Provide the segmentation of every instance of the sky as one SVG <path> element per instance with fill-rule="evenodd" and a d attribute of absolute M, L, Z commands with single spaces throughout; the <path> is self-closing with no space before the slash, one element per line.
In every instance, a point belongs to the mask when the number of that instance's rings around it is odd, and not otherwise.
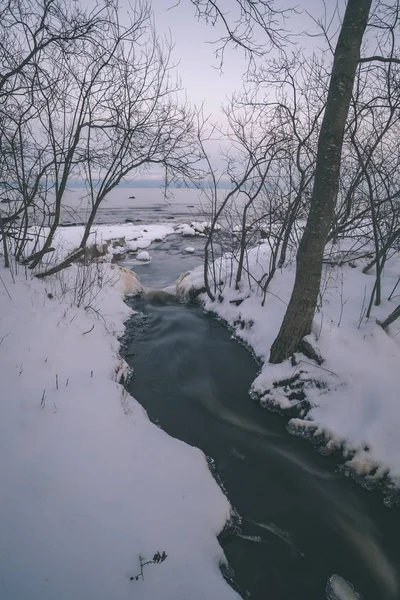
<path fill-rule="evenodd" d="M 221 23 L 214 27 L 196 19 L 195 9 L 190 0 L 169 0 L 152 0 L 157 32 L 161 35 L 169 32 L 175 45 L 173 56 L 178 65 L 178 70 L 189 101 L 199 105 L 204 101 L 207 112 L 213 114 L 217 120 L 223 120 L 221 105 L 226 102 L 235 90 L 240 89 L 242 76 L 246 70 L 247 62 L 242 49 L 235 49 L 231 46 L 226 51 L 222 68 L 218 68 L 220 63 L 214 54 L 218 46 L 212 42 L 219 39 L 225 32 Z M 298 13 L 286 23 L 293 34 L 311 30 L 311 19 L 307 16 L 306 11 L 310 12 L 314 17 L 321 17 L 324 13 L 324 4 L 322 0 L 281 0 L 275 4 L 287 8 L 297 5 Z M 232 8 L 235 4 L 235 0 L 219 0 L 219 4 L 227 14 L 232 13 Z M 302 36 L 301 45 L 311 45 L 316 43 L 315 39 Z"/>
<path fill-rule="evenodd" d="M 241 89 L 248 62 L 243 50 L 230 45 L 225 49 L 223 65 L 216 55 L 218 40 L 226 34 L 223 24 L 219 22 L 213 26 L 196 17 L 196 11 L 191 0 L 148 0 L 152 6 L 157 34 L 161 37 L 165 36 L 173 42 L 172 60 L 176 67 L 176 72 L 182 83 L 182 98 L 199 107 L 204 104 L 204 116 L 210 116 L 212 122 L 224 127 L 227 121 L 223 113 L 222 106 L 227 104 L 233 93 Z M 275 0 L 275 6 L 286 9 L 296 7 L 296 14 L 287 19 L 286 26 L 291 33 L 295 41 L 306 47 L 316 47 L 319 42 L 314 38 L 307 37 L 304 32 L 310 33 L 313 29 L 312 20 L 307 12 L 315 18 L 321 18 L 324 14 L 324 0 Z M 227 140 L 220 139 L 207 143 L 207 149 L 211 156 L 214 165 L 222 168 L 224 163 L 218 150 L 227 148 Z M 231 23 L 234 19 L 236 0 L 218 0 L 217 3 Z M 159 180 L 161 176 L 161 169 L 153 168 L 144 176 L 150 180 Z M 328 11 L 335 11 L 336 1 L 328 4 Z M 128 9 L 128 2 L 135 0 L 121 0 L 122 5 Z M 338 0 L 342 8 L 346 0 Z M 260 42 L 264 39 L 261 35 Z"/>
<path fill-rule="evenodd" d="M 223 68 L 219 69 L 219 62 L 215 55 L 216 45 L 210 43 L 224 33 L 223 26 L 211 27 L 202 21 L 198 21 L 195 16 L 195 9 L 189 0 L 181 0 L 180 4 L 172 8 L 176 4 L 175 0 L 152 0 L 156 24 L 156 29 L 159 34 L 170 32 L 175 45 L 173 56 L 178 65 L 178 71 L 189 100 L 199 105 L 204 101 L 208 112 L 219 116 L 221 106 L 236 88 L 240 86 L 241 75 L 245 71 L 247 62 L 242 51 L 230 49 L 226 54 Z"/>
<path fill-rule="evenodd" d="M 172 54 L 173 63 L 177 65 L 177 73 L 180 78 L 183 90 L 182 95 L 192 104 L 199 106 L 204 104 L 204 114 L 211 117 L 211 121 L 223 127 L 226 123 L 226 118 L 223 113 L 222 106 L 227 104 L 231 95 L 242 87 L 242 78 L 248 68 L 248 61 L 243 50 L 229 45 L 225 52 L 222 67 L 216 53 L 219 46 L 217 42 L 226 33 L 223 24 L 219 22 L 214 26 L 196 18 L 195 8 L 190 0 L 150 0 L 153 9 L 156 31 L 159 36 L 165 35 L 173 41 L 174 46 Z M 311 21 L 304 11 L 309 11 L 315 18 L 324 14 L 324 0 L 276 0 L 276 6 L 287 8 L 297 5 L 297 14 L 287 22 L 287 27 L 295 34 L 310 30 Z M 226 149 L 227 141 L 221 140 L 207 142 L 207 149 L 215 166 L 223 168 L 223 159 L 219 156 L 221 148 Z M 218 0 L 218 4 L 224 11 L 232 23 L 236 0 Z M 145 177 L 149 179 L 160 179 L 160 171 L 153 168 Z M 302 45 L 315 44 L 315 40 L 302 36 L 301 41 Z"/>

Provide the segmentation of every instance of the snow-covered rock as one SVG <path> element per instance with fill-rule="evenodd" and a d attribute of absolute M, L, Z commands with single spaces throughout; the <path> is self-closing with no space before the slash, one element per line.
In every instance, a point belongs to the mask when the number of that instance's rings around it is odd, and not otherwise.
<path fill-rule="evenodd" d="M 205 221 L 203 222 L 192 222 L 190 225 L 194 230 L 200 234 L 204 234 L 208 232 L 211 228 L 212 224 L 213 223 Z M 221 226 L 217 223 L 215 223 L 214 226 L 214 231 L 218 231 L 221 230 Z"/>
<path fill-rule="evenodd" d="M 329 580 L 326 588 L 327 600 L 360 600 L 360 597 L 358 593 L 356 593 L 352 585 L 340 576 L 335 574 Z"/>
<path fill-rule="evenodd" d="M 186 247 L 185 250 L 185 252 L 189 253 L 193 253 L 195 252 L 195 248 L 191 247 Z"/>
<path fill-rule="evenodd" d="M 178 226 L 176 230 L 179 233 L 184 236 L 195 236 L 196 234 L 196 230 L 187 224 L 183 224 L 183 225 Z"/>
<path fill-rule="evenodd" d="M 136 256 L 136 260 L 138 261 L 145 262 L 149 262 L 151 259 L 149 252 L 145 251 L 140 251 Z"/>
<path fill-rule="evenodd" d="M 205 236 L 211 228 L 211 222 L 199 222 L 195 221 L 190 223 L 190 225 L 186 223 L 178 225 L 175 230 L 177 233 L 181 233 L 184 236 Z M 221 226 L 217 223 L 213 226 L 215 231 L 221 230 Z"/>
<path fill-rule="evenodd" d="M 143 292 L 143 288 L 140 283 L 140 279 L 138 275 L 131 270 L 124 267 L 115 265 L 115 267 L 120 271 L 122 280 L 122 290 L 124 295 L 129 295 L 138 294 Z"/>

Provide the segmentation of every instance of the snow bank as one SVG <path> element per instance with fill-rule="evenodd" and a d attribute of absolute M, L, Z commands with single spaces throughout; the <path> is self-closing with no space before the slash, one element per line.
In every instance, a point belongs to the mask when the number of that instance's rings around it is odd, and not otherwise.
<path fill-rule="evenodd" d="M 374 275 L 362 274 L 363 263 L 359 261 L 357 267 L 325 267 L 321 286 L 322 305 L 314 320 L 313 334 L 310 339 L 319 349 L 324 359 L 321 366 L 302 355 L 296 355 L 296 366 L 289 361 L 279 365 L 270 365 L 268 361 L 270 347 L 278 332 L 292 288 L 295 272 L 292 264 L 276 274 L 271 283 L 262 307 L 262 296 L 251 279 L 251 287 L 247 277 L 243 277 L 239 291 L 229 286 L 231 269 L 236 272 L 236 261 L 232 255 L 227 255 L 215 262 L 215 270 L 223 284 L 220 290 L 222 301 L 211 301 L 204 293 L 200 296 L 206 310 L 214 312 L 233 328 L 236 336 L 247 344 L 263 362 L 263 367 L 252 387 L 252 392 L 264 405 L 293 417 L 289 423 L 289 430 L 325 443 L 325 453 L 341 448 L 347 459 L 346 467 L 363 478 L 363 483 L 374 486 L 385 474 L 395 488 L 400 486 L 400 412 L 398 375 L 400 371 L 400 322 L 394 323 L 389 333 L 385 333 L 375 321 L 388 315 L 397 304 L 397 300 L 384 301 L 380 307 L 375 307 L 370 320 L 360 318 L 374 284 Z M 258 281 L 269 268 L 270 252 L 267 244 L 261 244 L 249 251 L 248 258 L 251 275 Z M 177 284 L 177 294 L 187 298 L 205 285 L 201 266 L 181 277 Z M 387 298 L 399 276 L 400 260 L 394 256 L 386 265 L 383 280 L 383 298 Z M 305 388 L 306 398 L 304 402 L 296 394 L 289 398 L 299 383 Z M 281 386 L 276 383 L 293 377 L 293 386 Z"/>
<path fill-rule="evenodd" d="M 107 260 L 111 260 L 114 254 L 135 253 L 150 246 L 153 241 L 163 240 L 167 236 L 174 233 L 174 228 L 167 224 L 141 225 L 135 225 L 131 223 L 111 225 L 97 225 L 92 227 L 87 244 L 87 248 L 94 248 Z M 84 226 L 58 227 L 53 242 L 54 252 L 47 255 L 46 260 L 50 263 L 60 262 L 68 255 L 79 247 L 84 231 Z M 33 248 L 33 240 L 26 248 L 26 255 L 40 247 Z M 40 233 L 40 239 L 44 240 L 49 230 L 45 227 Z M 31 228 L 32 240 L 38 232 L 37 228 Z"/>
<path fill-rule="evenodd" d="M 0 596 L 8 600 L 105 599 L 131 600 L 231 598 L 238 596 L 222 579 L 218 566 L 225 558 L 216 538 L 230 514 L 229 504 L 210 474 L 203 454 L 198 450 L 170 437 L 150 422 L 145 411 L 125 390 L 119 382 L 127 371 L 127 365 L 120 359 L 118 339 L 131 312 L 122 299 L 125 292 L 138 290 L 138 279 L 114 265 L 104 264 L 95 267 L 104 285 L 80 297 L 80 307 L 76 306 L 75 282 L 84 280 L 84 267 L 74 266 L 45 281 L 26 279 L 23 273 L 16 274 L 14 283 L 9 271 L 1 268 L 0 303 L 0 470 L 2 477 L 0 492 Z M 145 566 L 144 580 L 130 580 L 140 572 L 140 556 L 151 559 L 157 550 L 168 555 L 162 564 Z M 102 238 L 116 235 L 114 230 Z"/>

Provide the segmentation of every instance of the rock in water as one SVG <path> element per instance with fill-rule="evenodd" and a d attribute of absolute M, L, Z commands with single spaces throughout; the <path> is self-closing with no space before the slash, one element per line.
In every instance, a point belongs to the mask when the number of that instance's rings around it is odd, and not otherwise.
<path fill-rule="evenodd" d="M 140 251 L 136 256 L 136 260 L 143 262 L 149 262 L 151 259 L 149 253 L 146 251 Z"/>
<path fill-rule="evenodd" d="M 146 292 L 144 297 L 150 304 L 158 306 L 162 306 L 172 304 L 177 304 L 177 299 L 175 295 L 161 290 L 151 290 Z"/>
<path fill-rule="evenodd" d="M 185 250 L 185 252 L 189 253 L 193 253 L 195 252 L 195 248 L 191 247 L 186 247 Z"/>
<path fill-rule="evenodd" d="M 361 600 L 361 596 L 357 593 L 355 591 L 351 583 L 347 582 L 345 579 L 338 575 L 333 574 L 328 581 L 326 589 L 327 600 Z"/>

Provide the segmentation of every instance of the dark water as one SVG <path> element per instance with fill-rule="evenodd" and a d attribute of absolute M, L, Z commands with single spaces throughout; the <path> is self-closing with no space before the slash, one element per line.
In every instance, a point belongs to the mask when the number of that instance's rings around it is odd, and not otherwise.
<path fill-rule="evenodd" d="M 153 260 L 148 263 L 140 263 L 128 255 L 120 264 L 125 267 L 134 270 L 139 275 L 141 283 L 147 288 L 151 289 L 155 287 L 161 289 L 170 285 L 183 273 L 196 267 L 203 263 L 204 249 L 204 237 L 183 237 L 180 235 L 175 234 L 169 236 L 163 241 L 152 244 L 148 250 Z M 193 248 L 195 252 L 189 253 L 184 250 L 189 247 Z"/>
<path fill-rule="evenodd" d="M 266 411 L 250 400 L 248 390 L 257 373 L 258 367 L 248 351 L 232 338 L 224 326 L 195 306 L 164 302 L 156 296 L 151 300 L 131 299 L 132 307 L 138 311 L 128 324 L 124 344 L 124 356 L 134 370 L 129 390 L 147 410 L 150 417 L 171 435 L 200 448 L 214 461 L 215 469 L 225 488 L 230 501 L 242 519 L 241 533 L 220 539 L 234 574 L 234 582 L 243 597 L 249 592 L 254 600 L 324 600 L 326 583 L 330 576 L 337 574 L 351 582 L 365 600 L 395 600 L 400 598 L 397 585 L 400 563 L 400 510 L 385 508 L 380 493 L 368 491 L 338 473 L 336 459 L 322 457 L 308 441 L 291 436 L 285 431 L 285 419 Z M 183 272 L 201 262 L 203 239 L 171 236 L 164 241 L 151 246 L 152 263 L 138 267 L 143 284 L 150 288 L 161 288 L 171 283 Z M 183 249 L 192 245 L 196 252 L 188 256 Z"/>
<path fill-rule="evenodd" d="M 289 435 L 285 430 L 284 419 L 265 411 L 249 399 L 248 391 L 257 371 L 257 366 L 246 349 L 231 339 L 226 328 L 194 306 L 174 304 L 166 305 L 155 299 L 150 303 L 143 299 L 133 301 L 133 307 L 139 312 L 129 324 L 125 342 L 125 357 L 135 371 L 129 390 L 148 411 L 150 417 L 171 435 L 200 448 L 213 460 L 232 504 L 242 517 L 242 536 L 256 536 L 257 542 L 234 536 L 222 541 L 228 559 L 235 572 L 234 580 L 243 595 L 247 590 L 254 599 L 303 600 L 320 600 L 324 598 L 327 579 L 335 573 L 350 581 L 366 600 L 391 600 L 398 597 L 391 570 L 399 566 L 400 513 L 383 506 L 381 495 L 366 490 L 335 472 L 336 461 L 320 456 L 309 442 Z M 267 524 L 268 530 L 255 523 Z"/>

